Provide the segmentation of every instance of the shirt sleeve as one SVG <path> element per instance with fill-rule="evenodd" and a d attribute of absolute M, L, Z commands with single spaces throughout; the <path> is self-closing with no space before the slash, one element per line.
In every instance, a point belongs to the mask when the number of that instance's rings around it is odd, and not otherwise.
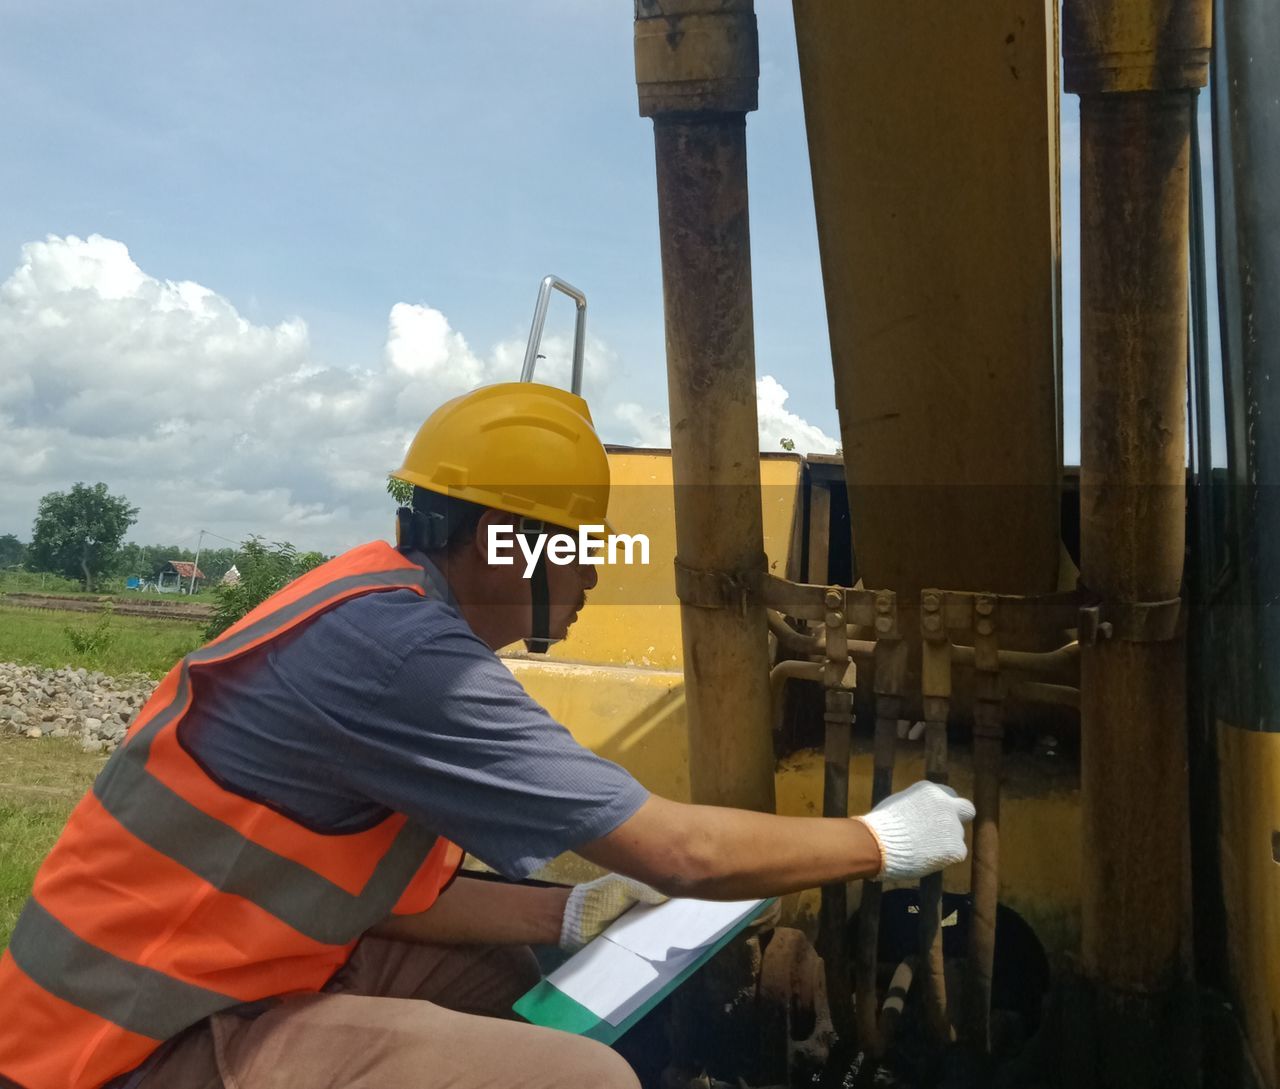
<path fill-rule="evenodd" d="M 434 629 L 411 648 L 351 729 L 336 775 L 348 787 L 385 806 L 407 814 L 451 840 L 508 878 L 520 879 L 558 855 L 611 832 L 637 811 L 650 794 L 626 770 L 586 749 L 529 696 L 501 660 L 460 622 Z"/>

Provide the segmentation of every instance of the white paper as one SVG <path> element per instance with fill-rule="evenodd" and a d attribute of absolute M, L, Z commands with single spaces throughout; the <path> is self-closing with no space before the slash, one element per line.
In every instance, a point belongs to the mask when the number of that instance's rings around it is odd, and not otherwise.
<path fill-rule="evenodd" d="M 677 951 L 702 949 L 712 944 L 763 902 L 759 900 L 720 902 L 691 899 L 673 899 L 657 905 L 638 905 L 623 915 L 605 931 L 604 938 L 651 961 L 661 961 Z"/>
<path fill-rule="evenodd" d="M 639 905 L 622 916 L 599 937 L 548 976 L 547 981 L 564 994 L 616 1027 L 649 1001 L 735 925 L 754 914 L 765 901 L 756 900 L 727 903 L 680 899 L 657 905 Z"/>
<path fill-rule="evenodd" d="M 632 952 L 603 939 L 598 939 L 576 954 L 548 976 L 547 981 L 564 994 L 612 1024 L 618 1024 L 612 1018 L 637 995 L 656 983 L 660 986 L 660 973 L 658 967 Z"/>

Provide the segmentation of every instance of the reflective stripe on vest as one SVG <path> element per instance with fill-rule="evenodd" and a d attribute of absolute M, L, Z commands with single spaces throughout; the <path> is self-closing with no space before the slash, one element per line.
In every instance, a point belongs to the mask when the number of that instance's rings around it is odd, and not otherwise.
<path fill-rule="evenodd" d="M 47 991 L 133 1033 L 160 1041 L 171 1038 L 199 1019 L 240 1003 L 235 997 L 172 979 L 163 973 L 117 957 L 76 936 L 34 900 L 28 902 L 13 933 L 10 952 L 17 966 Z"/>
<path fill-rule="evenodd" d="M 398 909 L 425 910 L 456 870 L 462 852 L 397 814 L 362 832 L 328 835 L 305 829 L 280 814 L 216 785 L 177 744 L 176 732 L 192 701 L 195 678 L 276 638 L 346 598 L 383 589 L 407 588 L 425 596 L 430 588 L 423 571 L 383 543 L 358 548 L 302 577 L 213 642 L 189 655 L 165 678 L 72 818 L 36 880 L 35 890 L 14 930 L 8 955 L 0 960 L 0 1026 L 10 1013 L 25 1024 L 65 1022 L 70 1049 L 50 1039 L 8 1039 L 0 1029 L 0 1074 L 32 1089 L 87 1089 L 138 1064 L 159 1043 L 218 1010 L 292 991 L 317 990 L 341 964 L 360 935 Z"/>

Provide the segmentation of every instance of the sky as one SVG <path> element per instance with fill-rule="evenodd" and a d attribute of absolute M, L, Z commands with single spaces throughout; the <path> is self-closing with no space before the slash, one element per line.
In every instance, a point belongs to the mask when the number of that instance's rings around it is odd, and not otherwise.
<path fill-rule="evenodd" d="M 40 495 L 99 479 L 141 509 L 131 540 L 193 547 L 201 529 L 229 541 L 254 533 L 330 553 L 389 532 L 391 506 L 382 485 L 420 421 L 445 399 L 483 382 L 517 379 L 540 277 L 554 272 L 588 296 L 586 395 L 605 441 L 666 445 L 665 363 L 651 122 L 637 116 L 630 3 L 587 0 L 362 3 L 226 0 L 213 6 L 65 0 L 33 6 L 1 0 L 6 32 L 0 42 L 0 193 L 0 531 L 28 539 Z M 748 119 L 757 374 L 762 449 L 791 437 L 800 452 L 833 452 L 838 434 L 790 3 L 760 0 L 761 108 Z M 1064 270 L 1078 251 L 1075 100 L 1064 102 Z M 574 309 L 563 298 L 551 308 L 540 379 L 566 382 Z M 1079 295 L 1069 282 L 1064 295 L 1067 460 L 1079 427 L 1073 323 Z"/>

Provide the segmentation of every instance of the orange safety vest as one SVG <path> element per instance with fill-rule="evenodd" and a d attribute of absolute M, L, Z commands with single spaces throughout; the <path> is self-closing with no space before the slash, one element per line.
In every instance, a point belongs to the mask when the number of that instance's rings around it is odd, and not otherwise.
<path fill-rule="evenodd" d="M 319 991 L 347 959 L 362 934 L 391 915 L 425 912 L 452 878 L 461 860 L 461 849 L 396 813 L 363 831 L 335 834 L 313 831 L 265 805 L 222 788 L 207 774 L 182 746 L 177 730 L 201 688 L 216 683 L 220 667 L 306 623 L 343 600 L 374 591 L 409 588 L 424 596 L 432 592 L 423 570 L 383 542 L 358 547 L 300 577 L 213 641 L 185 658 L 166 675 L 69 821 L 36 878 L 34 889 L 0 961 L 0 1085 L 7 1079 L 26 1089 L 93 1089 L 140 1065 L 161 1043 L 215 1012 L 289 993 Z"/>

